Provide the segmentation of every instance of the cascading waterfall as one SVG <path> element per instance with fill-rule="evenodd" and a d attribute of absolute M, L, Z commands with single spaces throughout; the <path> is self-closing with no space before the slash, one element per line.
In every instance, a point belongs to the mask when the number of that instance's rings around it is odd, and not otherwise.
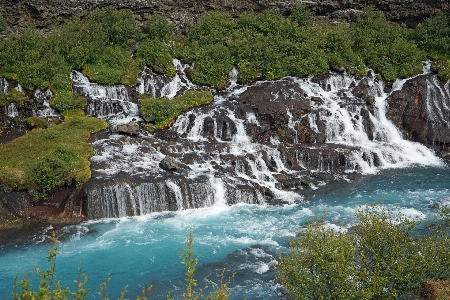
<path fill-rule="evenodd" d="M 436 166 L 443 164 L 427 147 L 403 139 L 399 131 L 386 117 L 386 98 L 390 95 L 384 92 L 383 82 L 376 79 L 372 76 L 367 77 L 369 87 L 374 99 L 374 113 L 370 112 L 364 100 L 358 99 L 352 94 L 350 86 L 358 84 L 354 79 L 344 75 L 335 75 L 322 86 L 307 80 L 299 80 L 299 84 L 308 92 L 308 97 L 321 97 L 325 103 L 319 106 L 320 113 L 313 112 L 326 123 L 326 142 L 340 144 L 359 148 L 352 152 L 352 168 L 360 171 L 365 174 L 378 172 L 376 170 L 387 168 L 399 168 L 414 164 L 432 165 Z M 369 138 L 362 116 L 362 110 L 369 115 L 370 125 L 373 129 L 373 138 Z M 430 98 L 436 98 L 433 94 Z M 317 124 L 312 127 L 317 128 Z"/>
<path fill-rule="evenodd" d="M 53 117 L 58 116 L 57 112 L 52 108 L 50 106 L 50 100 L 52 99 L 53 95 L 52 91 L 48 88 L 42 92 L 39 88 L 35 90 L 33 99 L 39 104 L 38 108 L 33 110 L 33 115 L 41 117 Z"/>
<path fill-rule="evenodd" d="M 384 84 L 372 74 L 360 80 L 341 74 L 331 74 L 324 80 L 287 78 L 282 81 L 292 85 L 291 102 L 303 95 L 310 104 L 310 111 L 300 115 L 291 107 L 285 108 L 286 128 L 292 131 L 294 145 L 285 145 L 278 135 L 270 135 L 266 142 L 256 140 L 249 133 L 251 126 L 261 128 L 261 116 L 253 111 L 243 111 L 238 105 L 247 98 L 246 91 L 264 86 L 265 82 L 259 82 L 251 86 L 240 86 L 237 82 L 237 70 L 233 68 L 226 90 L 214 91 L 214 102 L 206 107 L 196 108 L 180 115 L 169 132 L 178 137 L 175 141 L 160 138 L 158 134 L 142 132 L 139 136 L 131 137 L 114 134 L 107 139 L 94 142 L 95 155 L 91 159 L 96 178 L 102 182 L 89 188 L 87 209 L 90 218 L 115 217 L 146 214 L 158 211 L 189 209 L 242 202 L 264 204 L 269 199 L 278 199 L 287 204 L 304 199 L 296 189 L 305 186 L 313 188 L 326 183 L 328 179 L 314 179 L 318 172 L 339 180 L 349 180 L 346 174 L 360 173 L 365 174 L 376 173 L 379 169 L 404 167 L 415 164 L 441 166 L 441 161 L 425 146 L 405 140 L 399 131 L 386 117 L 386 99 L 390 94 L 385 91 Z M 81 73 L 73 72 L 74 89 L 92 101 L 127 104 L 107 109 L 98 105 L 87 109 L 89 114 L 103 117 L 116 123 L 130 116 L 138 118 L 137 108 L 126 88 L 122 86 L 106 87 L 91 83 Z M 172 78 L 157 75 L 147 68 L 142 72 L 135 90 L 140 93 L 148 93 L 155 97 L 173 97 L 191 88 L 199 89 L 186 76 L 187 66 L 174 59 L 177 75 Z M 448 118 L 448 97 L 443 100 L 435 99 L 446 93 L 430 82 L 429 99 L 431 108 L 439 118 Z M 167 155 L 174 157 L 183 167 L 173 172 L 163 171 L 158 164 Z M 315 134 L 308 144 L 300 140 L 299 128 L 306 126 Z M 367 100 L 354 95 L 353 89 L 360 84 L 365 84 L 368 95 Z M 270 94 L 270 101 L 282 101 L 282 92 L 275 91 Z M 392 92 L 402 88 L 405 80 L 399 80 L 393 85 Z M 318 141 L 322 134 L 325 144 Z"/>

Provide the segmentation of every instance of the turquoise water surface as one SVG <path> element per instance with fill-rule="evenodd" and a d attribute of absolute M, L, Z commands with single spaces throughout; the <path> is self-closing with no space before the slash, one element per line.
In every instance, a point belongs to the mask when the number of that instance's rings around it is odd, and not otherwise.
<path fill-rule="evenodd" d="M 355 222 L 354 213 L 357 208 L 368 203 L 383 201 L 383 205 L 396 205 L 406 215 L 420 218 L 431 217 L 438 206 L 450 204 L 450 170 L 446 168 L 410 168 L 383 171 L 376 175 L 367 176 L 350 183 L 344 182 L 329 184 L 307 192 L 301 191 L 304 196 L 304 203 L 280 206 L 260 206 L 254 205 L 216 206 L 202 209 L 160 213 L 128 218 L 98 220 L 61 228 L 56 231 L 61 240 L 60 253 L 57 259 L 57 275 L 63 286 L 75 287 L 73 280 L 77 278 L 77 269 L 84 260 L 84 272 L 89 278 L 87 285 L 92 289 L 88 299 L 98 299 L 97 291 L 100 283 L 105 281 L 106 274 L 110 273 L 109 294 L 111 299 L 117 298 L 124 287 L 128 284 L 128 298 L 134 299 L 146 285 L 153 285 L 153 290 L 149 295 L 155 299 L 165 299 L 168 290 L 178 299 L 183 290 L 185 268 L 180 262 L 179 251 L 184 245 L 191 228 L 195 230 L 194 252 L 199 255 L 198 276 L 199 286 L 203 286 L 206 279 L 217 281 L 223 268 L 228 269 L 227 275 L 236 272 L 231 284 L 233 291 L 231 299 L 276 299 L 279 288 L 275 280 L 275 269 L 278 253 L 286 253 L 289 239 L 305 226 L 307 220 L 325 211 L 329 225 L 338 224 L 348 228 Z M 47 268 L 46 253 L 51 246 L 44 236 L 53 230 L 49 227 L 28 242 L 15 245 L 0 246 L 0 299 L 10 299 L 14 276 L 36 267 Z"/>

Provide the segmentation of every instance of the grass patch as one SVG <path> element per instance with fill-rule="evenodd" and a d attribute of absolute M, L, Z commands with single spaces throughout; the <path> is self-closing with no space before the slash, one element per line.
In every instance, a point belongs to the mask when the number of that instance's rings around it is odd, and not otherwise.
<path fill-rule="evenodd" d="M 191 108 L 206 105 L 212 102 L 213 98 L 211 92 L 200 90 L 187 90 L 184 94 L 171 99 L 165 98 L 155 98 L 144 95 L 139 102 L 139 112 L 145 119 L 153 121 L 157 129 L 163 129 L 169 127 L 175 120 L 178 115 Z M 147 126 L 148 129 L 153 128 L 152 126 Z"/>
<path fill-rule="evenodd" d="M 36 199 L 40 199 L 66 183 L 76 182 L 78 185 L 87 181 L 91 178 L 89 157 L 93 155 L 93 149 L 87 142 L 91 133 L 107 128 L 107 123 L 99 119 L 85 116 L 84 112 L 80 110 L 69 110 L 64 113 L 65 123 L 45 129 L 36 128 L 7 144 L 0 145 L 0 185 L 6 189 L 27 189 L 34 195 Z"/>

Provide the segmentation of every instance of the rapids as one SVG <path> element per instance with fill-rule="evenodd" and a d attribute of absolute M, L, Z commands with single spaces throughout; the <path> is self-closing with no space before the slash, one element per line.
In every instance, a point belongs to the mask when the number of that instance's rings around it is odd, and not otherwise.
<path fill-rule="evenodd" d="M 160 212 L 139 216 L 97 220 L 61 228 L 56 231 L 61 240 L 60 253 L 57 259 L 57 274 L 64 286 L 74 287 L 72 280 L 77 278 L 77 269 L 83 259 L 84 263 L 83 273 L 89 276 L 88 287 L 92 288 L 92 299 L 96 299 L 99 284 L 104 281 L 107 274 L 112 274 L 109 289 L 111 298 L 115 298 L 128 284 L 128 299 L 134 299 L 143 287 L 152 284 L 154 289 L 149 295 L 156 299 L 163 299 L 169 290 L 178 299 L 183 291 L 185 268 L 180 262 L 179 251 L 183 246 L 191 228 L 195 230 L 194 250 L 199 256 L 197 276 L 201 287 L 207 279 L 217 281 L 223 268 L 227 269 L 226 276 L 236 273 L 231 283 L 233 291 L 231 299 L 277 299 L 280 288 L 275 279 L 278 253 L 287 252 L 288 240 L 304 227 L 307 220 L 325 211 L 328 225 L 348 229 L 355 223 L 354 212 L 358 207 L 384 200 L 384 205 L 398 206 L 402 212 L 412 218 L 432 217 L 436 208 L 442 205 L 450 205 L 450 173 L 448 168 L 407 168 L 388 170 L 348 183 L 332 183 L 305 194 L 303 203 L 277 206 L 239 204 L 228 206 L 219 201 L 210 207 L 172 212 Z M 0 298 L 9 299 L 14 276 L 35 267 L 46 268 L 46 252 L 51 246 L 45 236 L 53 229 L 49 227 L 24 244 L 0 246 Z"/>

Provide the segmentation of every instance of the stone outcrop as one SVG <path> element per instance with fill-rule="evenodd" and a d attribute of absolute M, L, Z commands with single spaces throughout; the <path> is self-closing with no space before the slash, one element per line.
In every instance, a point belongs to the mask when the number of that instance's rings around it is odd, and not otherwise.
<path fill-rule="evenodd" d="M 138 122 L 128 122 L 130 123 L 126 123 L 118 124 L 115 129 L 117 131 L 115 132 L 123 133 L 127 134 L 134 135 L 138 134 L 140 129 L 139 124 Z"/>
<path fill-rule="evenodd" d="M 439 151 L 448 151 L 450 144 L 450 114 L 448 108 L 450 105 L 448 91 L 441 82 L 437 79 L 436 75 L 429 74 L 427 75 L 420 75 L 406 81 L 401 89 L 393 92 L 387 99 L 388 107 L 387 116 L 399 129 L 403 131 L 405 137 L 409 139 L 429 146 Z"/>
<path fill-rule="evenodd" d="M 84 0 L 3 0 L 0 8 L 0 12 L 7 20 L 10 25 L 23 26 L 30 23 L 34 23 L 39 27 L 48 27 L 56 23 L 66 23 L 73 15 L 84 16 L 94 9 L 110 6 L 120 9 L 130 10 L 138 21 L 144 20 L 151 14 L 155 12 L 166 14 L 174 24 L 179 32 L 187 32 L 190 24 L 203 12 L 213 10 L 229 12 L 234 15 L 250 10 L 259 11 L 270 8 L 278 10 L 287 16 L 295 3 L 303 3 L 318 15 L 342 21 L 353 21 L 364 7 L 371 5 L 377 9 L 383 11 L 388 19 L 397 22 L 401 22 L 413 26 L 437 10 L 441 10 L 450 15 L 450 2 L 443 0 L 436 1 L 424 0 L 327 0 L 306 1 L 284 0 L 267 1 L 263 0 L 215 0 L 211 1 L 189 0 L 139 0 L 104 0 L 100 1 Z"/>

